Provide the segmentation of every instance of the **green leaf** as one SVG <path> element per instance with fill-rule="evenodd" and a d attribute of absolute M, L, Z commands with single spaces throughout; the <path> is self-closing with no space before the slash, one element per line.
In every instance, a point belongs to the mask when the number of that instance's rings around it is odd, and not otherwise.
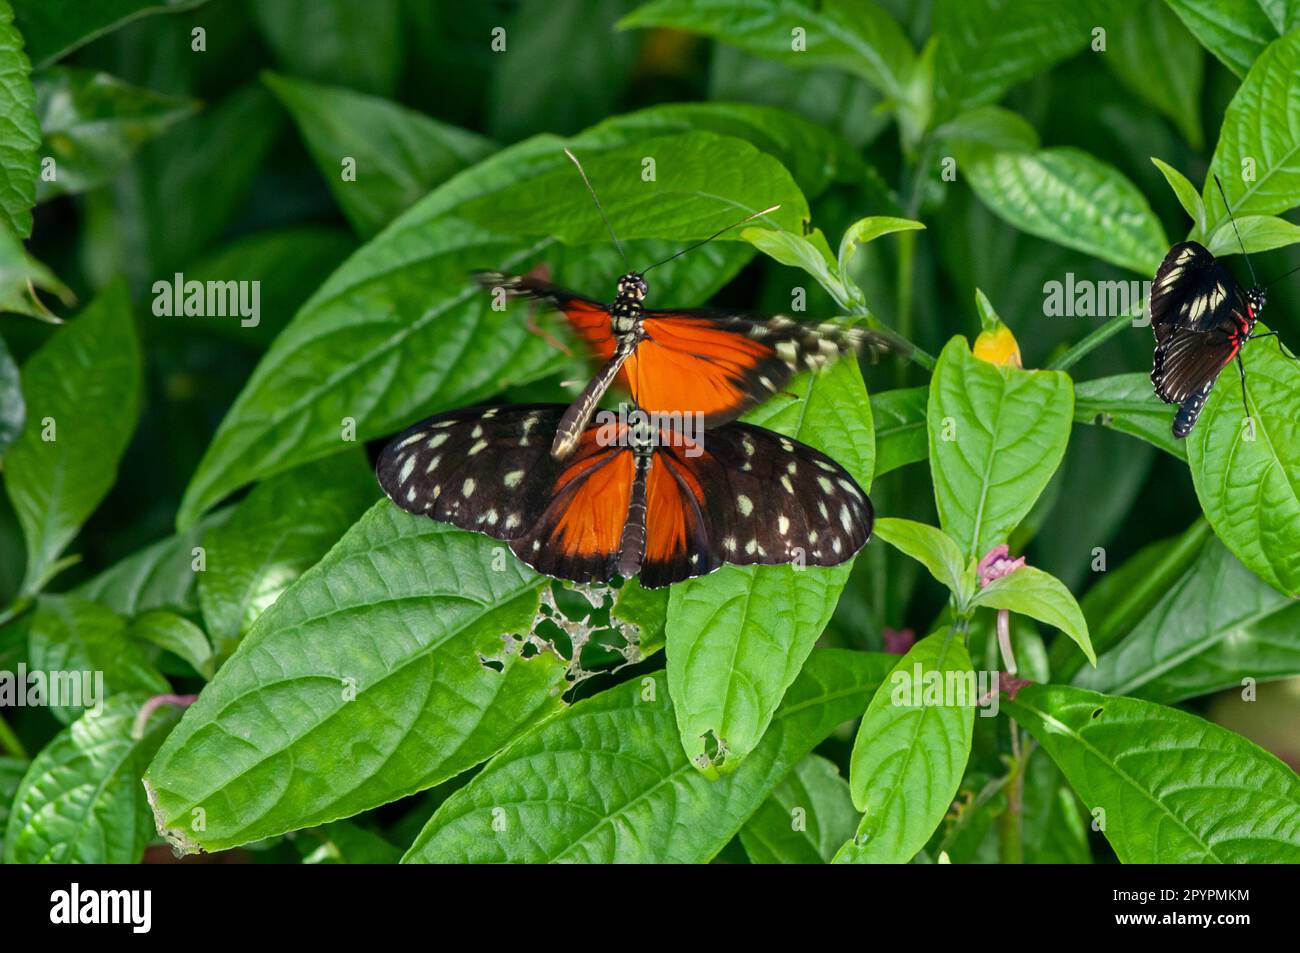
<path fill-rule="evenodd" d="M 1291 769 L 1244 738 L 1190 714 L 1142 700 L 1110 696 L 1071 687 L 1031 685 L 1004 704 L 1018 722 L 1029 730 L 1057 763 L 1089 811 L 1105 810 L 1103 832 L 1122 863 L 1300 863 L 1300 781 Z"/>
<path fill-rule="evenodd" d="M 1231 221 L 1224 221 L 1215 230 L 1206 243 L 1207 248 L 1215 257 L 1240 253 L 1244 244 L 1245 251 L 1250 254 L 1273 250 L 1300 242 L 1300 227 L 1284 219 L 1273 216 L 1249 215 L 1236 217 L 1236 231 Z"/>
<path fill-rule="evenodd" d="M 905 99 L 915 60 L 911 45 L 899 25 L 879 6 L 869 0 L 824 0 L 816 5 L 798 0 L 759 0 L 739 5 L 728 0 L 652 0 L 620 21 L 620 27 L 664 27 L 707 35 L 748 51 L 800 67 L 834 66 L 859 75 L 896 102 Z"/>
<path fill-rule="evenodd" d="M 937 0 L 934 11 L 936 118 L 942 122 L 969 108 L 994 103 L 1011 87 L 1031 77 L 1090 44 L 1094 27 L 1113 22 L 1117 11 L 1128 8 L 1119 0 L 1077 0 L 1065 5 L 1052 0 Z"/>
<path fill-rule="evenodd" d="M 823 233 L 815 229 L 806 237 L 792 232 L 774 229 L 752 227 L 741 230 L 742 238 L 779 263 L 804 270 L 818 281 L 837 302 L 847 302 L 850 298 L 850 293 L 843 280 Z"/>
<path fill-rule="evenodd" d="M 848 227 L 842 236 L 837 258 L 840 274 L 847 274 L 849 265 L 859 246 L 870 242 L 885 235 L 897 232 L 924 229 L 923 223 L 904 218 L 884 216 L 870 216 L 858 220 Z"/>
<path fill-rule="evenodd" d="M 1207 226 L 1207 214 L 1204 202 L 1193 184 L 1179 171 L 1158 158 L 1152 156 L 1151 160 L 1163 175 L 1180 203 L 1193 222 L 1193 235 L 1203 235 Z"/>
<path fill-rule="evenodd" d="M 1297 605 L 1254 576 L 1217 540 L 1211 540 L 1116 647 L 1102 655 L 1096 669 L 1082 671 L 1071 682 L 1080 687 L 1170 704 L 1240 684 L 1245 677 L 1259 681 L 1300 674 L 1300 648 L 1288 634 L 1299 615 Z"/>
<path fill-rule="evenodd" d="M 347 0 L 261 0 L 249 6 L 249 13 L 284 71 L 314 82 L 327 82 L 377 95 L 392 95 L 400 78 L 404 51 L 402 5 L 400 0 L 373 0 L 360 4 Z"/>
<path fill-rule="evenodd" d="M 174 654 L 189 664 L 206 679 L 210 679 L 215 671 L 215 661 L 212 654 L 212 647 L 205 633 L 195 624 L 184 618 L 164 610 L 153 610 L 144 614 L 133 622 L 127 632 L 128 638 L 148 642 Z"/>
<path fill-rule="evenodd" d="M 1079 808 L 1078 801 L 1058 768 L 1044 753 L 1029 759 L 1024 778 L 1022 836 L 1025 863 L 1040 864 L 1051 863 L 1092 864 L 1092 853 L 1088 843 L 1088 826 Z"/>
<path fill-rule="evenodd" d="M 740 839 L 751 862 L 769 864 L 817 864 L 830 862 L 839 846 L 853 834 L 858 818 L 851 799 L 848 782 L 841 776 L 835 764 L 816 754 L 810 754 L 798 763 L 760 806 L 740 830 Z"/>
<path fill-rule="evenodd" d="M 973 356 L 964 338 L 956 336 L 945 346 L 932 377 L 927 412 L 931 468 L 941 526 L 960 546 L 967 560 L 980 558 L 997 543 L 1003 543 L 1032 507 L 1060 463 L 1068 440 L 1074 401 L 1070 380 L 1063 372 L 1033 371 L 990 364 Z"/>
<path fill-rule="evenodd" d="M 149 610 L 164 609 L 196 617 L 199 611 L 197 558 L 202 554 L 196 551 L 210 530 L 223 524 L 233 513 L 233 507 L 211 513 L 189 530 L 158 541 L 125 558 L 73 590 L 73 594 L 98 602 L 127 617 L 134 617 Z"/>
<path fill-rule="evenodd" d="M 16 24 L 28 42 L 28 51 L 34 64 L 44 66 L 88 42 L 142 16 L 158 13 L 187 10 L 200 5 L 207 0 L 98 0 L 94 3 L 87 3 L 82 0 L 10 0 Z"/>
<path fill-rule="evenodd" d="M 972 596 L 974 580 L 967 575 L 968 562 L 955 542 L 940 529 L 915 521 L 897 518 L 878 518 L 872 531 L 878 537 L 924 565 L 933 577 L 948 588 L 962 605 Z"/>
<path fill-rule="evenodd" d="M 1040 141 L 1037 132 L 1030 123 L 1018 114 L 997 106 L 981 106 L 961 113 L 935 130 L 934 135 L 940 141 L 950 142 L 960 150 L 978 149 L 986 146 L 996 151 L 1030 151 L 1039 149 Z"/>
<path fill-rule="evenodd" d="M 29 359 L 21 374 L 28 415 L 22 434 L 5 455 L 5 485 L 27 539 L 27 568 L 23 588 L 30 595 L 43 587 L 57 558 L 112 486 L 118 464 L 136 424 L 141 390 L 141 358 L 126 290 L 120 283 L 111 286 L 75 320 L 59 328 L 42 348 Z"/>
<path fill-rule="evenodd" d="M 20 783 L 28 768 L 28 761 L 12 757 L 0 757 L 0 858 L 4 853 L 4 835 L 8 822 L 11 805 Z"/>
<path fill-rule="evenodd" d="M 40 288 L 56 293 L 68 304 L 73 300 L 71 293 L 61 281 L 45 266 L 27 253 L 21 242 L 4 228 L 0 226 L 0 313 L 7 312 L 22 314 L 54 323 L 48 310 L 34 295 L 33 288 Z"/>
<path fill-rule="evenodd" d="M 567 664 L 549 650 L 524 659 L 516 635 L 529 635 L 546 581 L 509 556 L 497 541 L 402 512 L 385 500 L 375 504 L 318 565 L 304 573 L 262 616 L 201 694 L 150 766 L 147 778 L 159 824 L 182 849 L 221 849 L 350 816 L 441 783 L 492 755 L 528 727 L 560 710 Z M 206 813 L 206 830 L 190 830 L 191 811 L 200 806 Z"/>
<path fill-rule="evenodd" d="M 1206 207 L 1211 210 L 1211 233 L 1227 215 L 1213 175 L 1219 176 L 1234 216 L 1278 214 L 1300 204 L 1300 33 L 1294 33 L 1272 42 L 1259 57 L 1226 109 L 1220 136 L 1202 192 Z"/>
<path fill-rule="evenodd" d="M 1274 28 L 1279 34 L 1284 35 L 1300 25 L 1300 4 L 1295 0 L 1257 0 L 1258 5 L 1264 12 Z"/>
<path fill-rule="evenodd" d="M 319 839 L 322 843 L 303 859 L 303 864 L 396 864 L 400 859 L 402 851 L 378 834 L 347 821 L 339 821 L 307 832 L 309 836 Z M 310 846 L 305 837 L 298 844 Z"/>
<path fill-rule="evenodd" d="M 907 464 L 926 459 L 929 453 L 926 420 L 928 387 L 915 387 L 874 393 L 870 397 L 876 440 L 876 458 L 875 473 L 877 477 Z"/>
<path fill-rule="evenodd" d="M 44 671 L 51 678 L 57 673 L 68 673 L 79 688 L 70 697 L 62 696 L 66 703 L 50 704 L 51 712 L 65 723 L 71 722 L 83 711 L 103 703 L 105 698 L 125 692 L 165 693 L 170 689 L 168 683 L 153 665 L 147 647 L 128 638 L 126 619 L 106 607 L 76 596 L 44 596 L 39 601 L 29 627 L 30 664 L 33 671 Z M 94 683 L 87 684 L 84 678 L 94 678 Z"/>
<path fill-rule="evenodd" d="M 865 814 L 854 838 L 836 860 L 857 863 L 906 863 L 924 846 L 952 804 L 970 755 L 977 693 L 970 659 L 960 637 L 945 627 L 918 642 L 895 666 L 875 693 L 860 724 L 851 758 L 850 784 L 854 805 Z M 954 685 L 962 685 L 968 696 L 952 697 Z M 938 698 L 930 698 L 936 691 L 930 680 L 937 682 Z"/>
<path fill-rule="evenodd" d="M 623 266 L 558 139 L 539 137 L 502 151 L 435 190 L 346 262 L 302 309 L 268 352 L 223 422 L 188 487 L 177 520 L 182 529 L 237 487 L 321 457 L 337 448 L 343 417 L 355 420 L 360 441 L 384 435 L 425 414 L 481 400 L 509 386 L 533 381 L 564 366 L 562 357 L 530 330 L 520 309 L 493 311 L 490 296 L 469 281 L 466 274 L 477 268 L 528 269 L 545 259 L 558 282 L 594 294 Z M 806 126 L 795 118 L 783 127 L 772 109 L 725 107 L 716 110 L 669 107 L 614 119 L 571 140 L 600 190 L 608 212 L 615 196 L 639 196 L 639 157 L 633 161 L 634 175 L 606 183 L 594 178 L 599 151 L 633 143 L 638 157 L 646 136 L 690 122 L 700 129 L 750 130 L 764 148 L 789 150 L 824 183 L 823 140 L 803 143 L 796 134 Z M 747 247 L 718 241 L 655 272 L 680 306 L 705 298 L 732 277 L 750 255 Z M 517 204 L 527 201 L 543 219 L 565 220 L 601 245 L 566 249 L 549 238 L 503 234 L 465 219 L 470 203 L 515 227 Z M 706 226 L 696 205 L 691 223 L 677 221 L 674 242 L 627 242 L 633 260 L 650 261 L 680 248 L 680 238 Z M 720 199 L 742 186 L 748 199 L 783 197 L 758 182 L 714 182 Z M 568 184 L 554 195 L 534 194 L 541 176 L 566 171 Z M 744 143 L 728 139 L 754 166 L 761 162 Z M 632 223 L 613 219 L 624 238 L 636 237 Z M 716 213 L 734 222 L 735 211 L 714 203 Z M 660 214 L 651 215 L 657 228 L 673 225 Z M 763 164 L 770 174 L 781 177 L 780 167 Z M 707 137 L 711 151 L 721 145 L 717 137 Z M 775 192 L 792 189 L 787 176 Z"/>
<path fill-rule="evenodd" d="M 1108 427 L 1141 439 L 1182 460 L 1186 460 L 1186 446 L 1184 441 L 1174 438 L 1171 431 L 1173 410 L 1155 395 L 1149 373 L 1135 372 L 1075 383 L 1074 420 L 1078 423 Z"/>
<path fill-rule="evenodd" d="M 1152 275 L 1170 246 L 1159 222 L 1141 192 L 1117 169 L 1074 147 L 1060 147 L 1035 151 L 974 150 L 964 165 L 966 179 L 985 206 L 1018 229 L 1146 275 Z"/>
<path fill-rule="evenodd" d="M 707 576 L 687 580 L 671 588 L 667 621 L 668 684 L 675 703 L 682 745 L 694 764 L 709 775 L 736 769 L 758 744 L 782 698 L 828 622 L 851 570 L 852 561 L 833 568 L 782 566 L 726 566 Z M 745 420 L 817 447 L 845 466 L 864 489 L 870 486 L 874 454 L 870 407 L 856 361 L 843 358 L 821 373 L 803 375 L 787 389 L 796 397 L 775 396 L 748 415 Z"/>
<path fill-rule="evenodd" d="M 1251 423 L 1243 421 L 1239 391 L 1227 380 L 1212 392 L 1198 424 L 1187 439 L 1188 458 L 1196 491 L 1206 517 L 1218 536 L 1246 566 L 1275 588 L 1293 597 L 1300 594 L 1300 551 L 1293 543 L 1300 531 L 1300 441 L 1294 426 L 1293 397 L 1300 389 L 1300 367 L 1280 353 L 1276 341 L 1260 340 L 1243 349 L 1242 355 L 1246 366 Z M 1256 335 L 1268 330 L 1262 323 L 1256 325 Z"/>
<path fill-rule="evenodd" d="M 197 583 L 205 623 L 219 658 L 225 658 L 258 618 L 307 569 L 319 561 L 380 495 L 374 476 L 363 452 L 348 450 L 268 479 L 256 487 L 235 507 L 231 518 L 205 535 L 206 566 Z"/>
<path fill-rule="evenodd" d="M 54 181 L 47 181 L 43 174 L 37 183 L 37 201 L 42 201 L 58 195 L 82 193 L 111 181 L 129 161 L 141 143 L 157 135 L 176 122 L 193 114 L 199 106 L 195 101 L 132 86 L 106 74 L 84 69 L 54 67 L 35 74 L 36 110 L 43 138 L 40 157 L 54 159 Z"/>
<path fill-rule="evenodd" d="M 1146 0 L 1129 16 L 1120 20 L 1109 36 L 1109 45 L 1101 59 L 1130 91 L 1172 120 L 1189 144 L 1198 152 L 1203 146 L 1203 135 L 1200 117 L 1200 101 L 1204 72 L 1204 55 L 1196 39 L 1184 26 L 1163 0 Z"/>
<path fill-rule="evenodd" d="M 1258 0 L 1165 0 L 1192 34 L 1218 59 L 1239 77 L 1245 77 L 1252 64 L 1278 33 L 1262 10 Z"/>
<path fill-rule="evenodd" d="M 437 121 L 385 99 L 267 72 L 262 79 L 294 118 L 324 179 L 349 222 L 361 238 L 370 238 L 438 184 L 493 152 L 497 147 L 484 137 Z M 343 164 L 348 158 L 354 162 L 354 177 L 345 180 Z"/>
<path fill-rule="evenodd" d="M 1024 566 L 990 583 L 975 594 L 973 605 L 1008 610 L 1022 614 L 1059 629 L 1078 645 L 1092 663 L 1096 665 L 1096 656 L 1089 637 L 1087 622 L 1076 601 L 1065 585 L 1053 576 L 1033 567 Z"/>
<path fill-rule="evenodd" d="M 22 431 L 26 413 L 26 407 L 22 392 L 19 370 L 4 340 L 0 337 L 0 460 L 2 460 L 5 452 Z"/>
<path fill-rule="evenodd" d="M 28 56 L 24 52 L 24 36 L 14 26 L 14 11 L 8 2 L 0 2 L 0 226 L 19 239 L 26 239 L 32 232 L 31 209 L 35 203 L 40 129 L 35 113 L 35 94 L 31 80 Z"/>
<path fill-rule="evenodd" d="M 150 717 L 143 737 L 135 739 L 131 730 L 146 696 L 121 694 L 107 703 L 101 712 L 89 712 L 63 730 L 33 760 L 15 795 L 4 840 L 4 863 L 59 863 L 138 864 L 153 833 L 149 806 L 140 779 L 144 768 L 175 721 L 174 709 L 166 708 Z"/>
<path fill-rule="evenodd" d="M 480 774 L 445 801 L 405 855 L 405 863 L 556 862 L 702 862 L 714 858 L 794 766 L 836 727 L 858 714 L 893 660 L 888 656 L 828 649 L 812 654 L 757 749 L 735 773 L 711 782 L 689 763 L 678 738 L 673 704 L 663 671 L 630 680 L 587 699 L 529 733 L 488 764 Z"/>

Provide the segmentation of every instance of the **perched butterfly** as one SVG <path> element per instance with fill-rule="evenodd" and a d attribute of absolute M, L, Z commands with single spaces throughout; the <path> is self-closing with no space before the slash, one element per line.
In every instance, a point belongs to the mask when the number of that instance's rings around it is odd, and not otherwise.
<path fill-rule="evenodd" d="M 711 572 L 724 563 L 834 565 L 847 561 L 867 542 L 874 521 L 870 500 L 847 471 L 824 454 L 796 441 L 755 426 L 733 421 L 693 439 L 680 430 L 652 426 L 648 415 L 639 412 L 583 428 L 573 457 L 560 462 L 549 453 L 550 437 L 565 411 L 564 405 L 544 404 L 458 410 L 425 419 L 397 436 L 382 452 L 376 469 L 382 489 L 401 508 L 505 541 L 521 560 L 542 573 L 578 582 L 599 582 L 639 574 L 642 585 L 652 589 Z"/>
<path fill-rule="evenodd" d="M 639 272 L 631 271 L 619 278 L 615 300 L 609 307 L 533 276 L 511 276 L 496 272 L 480 272 L 475 278 L 486 287 L 541 301 L 565 314 L 570 324 L 588 343 L 603 366 L 559 422 L 551 452 L 562 460 L 576 449 L 580 435 L 607 389 L 617 379 L 643 411 L 661 414 L 700 414 L 707 428 L 732 420 L 781 389 L 799 369 L 815 369 L 868 341 L 883 346 L 883 338 L 858 329 L 829 324 L 803 325 L 787 317 L 765 318 L 711 309 L 648 310 L 642 305 L 650 290 L 644 276 L 653 268 L 713 239 L 723 231 Z M 780 208 L 775 205 L 728 227 L 732 228 Z M 576 158 L 566 150 L 586 182 L 586 176 Z M 623 250 L 610 227 L 616 245 Z"/>
<path fill-rule="evenodd" d="M 1171 427 L 1176 439 L 1189 435 L 1220 372 L 1236 358 L 1241 377 L 1246 415 L 1250 414 L 1245 392 L 1245 369 L 1240 356 L 1241 347 L 1252 338 L 1276 336 L 1276 332 L 1254 333 L 1255 324 L 1266 303 L 1266 289 L 1257 285 L 1245 291 L 1222 263 L 1200 243 L 1188 241 L 1173 245 L 1155 274 L 1150 301 L 1150 310 L 1156 342 L 1151 377 L 1157 394 L 1165 402 L 1180 405 Z"/>

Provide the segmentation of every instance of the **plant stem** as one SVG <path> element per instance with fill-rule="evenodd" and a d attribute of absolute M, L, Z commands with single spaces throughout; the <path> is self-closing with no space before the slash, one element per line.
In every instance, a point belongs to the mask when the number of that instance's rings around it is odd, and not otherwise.
<path fill-rule="evenodd" d="M 1068 369 L 1093 350 L 1128 327 L 1139 314 L 1130 312 L 1111 319 L 1095 330 L 1048 365 L 1048 369 L 1061 370 Z"/>
<path fill-rule="evenodd" d="M 1005 864 L 1024 864 L 1022 832 L 1023 795 L 1024 770 L 1030 751 L 1021 753 L 1018 725 L 1011 721 L 1012 759 L 1006 785 L 1009 806 L 999 819 L 1000 847 L 1001 861 Z"/>
<path fill-rule="evenodd" d="M 13 755 L 23 760 L 28 760 L 28 755 L 22 743 L 3 717 L 0 717 L 0 746 L 7 750 Z"/>

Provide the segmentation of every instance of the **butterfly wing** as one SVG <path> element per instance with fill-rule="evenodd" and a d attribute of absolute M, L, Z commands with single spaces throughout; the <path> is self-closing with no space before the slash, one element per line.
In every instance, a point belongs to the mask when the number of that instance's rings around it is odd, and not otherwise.
<path fill-rule="evenodd" d="M 770 564 L 799 563 L 810 566 L 834 566 L 851 558 L 868 541 L 875 516 L 869 499 L 849 473 L 819 450 L 764 429 L 739 422 L 706 431 L 696 443 L 678 437 L 668 438 L 656 453 L 647 478 L 647 537 L 640 577 L 643 586 L 654 588 L 710 572 L 723 564 Z"/>
<path fill-rule="evenodd" d="M 536 276 L 516 276 L 486 271 L 475 273 L 475 280 L 488 289 L 503 289 L 508 295 L 535 300 L 563 313 L 571 326 L 588 344 L 600 361 L 608 361 L 614 354 L 616 342 L 612 333 L 609 309 L 603 304 L 552 284 Z"/>
<path fill-rule="evenodd" d="M 1184 328 L 1195 331 L 1210 331 L 1218 326 L 1234 311 L 1246 314 L 1246 301 L 1243 291 L 1226 267 L 1198 242 L 1189 241 L 1173 245 L 1157 271 L 1152 286 L 1150 305 L 1153 326 L 1159 339 L 1161 328 Z"/>
<path fill-rule="evenodd" d="M 564 409 L 564 405 L 523 405 L 511 407 L 461 410 L 429 418 L 400 433 L 381 453 L 376 470 L 385 493 L 401 508 L 505 541 L 523 562 L 545 574 L 580 582 L 607 580 L 614 574 L 631 493 L 633 455 L 617 441 L 599 441 L 597 428 L 587 430 L 572 458 L 561 463 L 550 456 L 551 437 Z"/>
<path fill-rule="evenodd" d="M 645 336 L 619 375 L 640 408 L 659 413 L 703 413 L 705 425 L 711 427 L 730 421 L 779 390 L 801 369 L 816 369 L 847 352 L 857 349 L 869 337 L 865 331 L 831 324 L 802 325 L 786 317 L 763 319 L 713 310 L 699 309 L 670 311 L 647 310 L 641 323 Z"/>

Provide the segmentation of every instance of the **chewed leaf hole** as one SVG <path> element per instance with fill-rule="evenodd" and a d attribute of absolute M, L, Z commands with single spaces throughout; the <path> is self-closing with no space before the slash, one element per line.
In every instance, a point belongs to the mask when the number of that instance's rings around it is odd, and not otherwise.
<path fill-rule="evenodd" d="M 1098 706 L 1091 714 L 1091 719 L 1096 720 L 1100 718 L 1104 711 L 1104 707 Z"/>

